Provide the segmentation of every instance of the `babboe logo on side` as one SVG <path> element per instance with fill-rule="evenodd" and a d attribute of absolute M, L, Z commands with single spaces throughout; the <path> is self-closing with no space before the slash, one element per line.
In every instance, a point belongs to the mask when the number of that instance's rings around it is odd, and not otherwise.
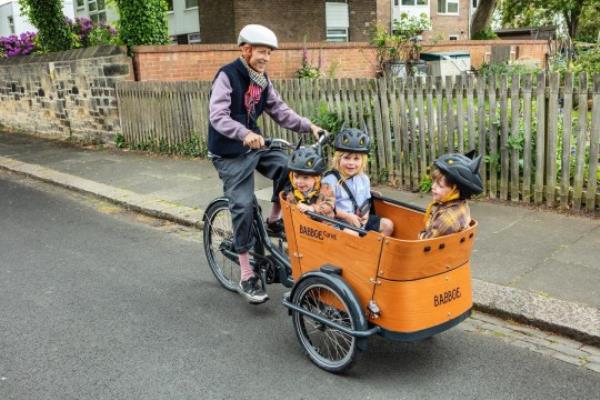
<path fill-rule="evenodd" d="M 438 294 L 434 295 L 433 302 L 435 307 L 445 304 L 458 299 L 461 297 L 460 287 Z"/>

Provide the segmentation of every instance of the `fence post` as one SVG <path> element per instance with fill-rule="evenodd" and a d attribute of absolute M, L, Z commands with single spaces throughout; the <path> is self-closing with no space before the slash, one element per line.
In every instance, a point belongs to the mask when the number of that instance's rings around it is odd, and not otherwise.
<path fill-rule="evenodd" d="M 578 103 L 579 117 L 579 122 L 577 131 L 576 150 L 576 162 L 574 180 L 573 203 L 573 210 L 580 210 L 583 190 L 583 182 L 585 151 L 585 147 L 587 136 L 587 123 L 588 101 L 588 90 L 587 75 L 584 71 L 579 74 L 579 99 Z"/>
<path fill-rule="evenodd" d="M 425 119 L 425 114 L 423 94 L 423 83 L 421 77 L 417 77 L 416 80 L 417 105 L 419 116 L 419 127 L 418 131 L 419 145 L 419 186 L 424 176 L 427 176 L 427 168 L 428 164 L 427 159 L 427 148 L 426 144 L 427 140 L 427 129 Z"/>
<path fill-rule="evenodd" d="M 379 90 L 381 105 L 381 122 L 383 126 L 382 134 L 383 138 L 382 144 L 384 148 L 384 157 L 385 167 L 387 171 L 388 177 L 387 176 L 388 183 L 394 183 L 395 178 L 394 174 L 393 155 L 393 151 L 391 139 L 390 118 L 390 109 L 388 100 L 389 92 L 388 80 L 384 78 L 379 80 L 380 85 Z"/>
<path fill-rule="evenodd" d="M 571 72 L 567 72 L 564 77 L 563 104 L 563 124 L 562 147 L 561 172 L 561 181 L 560 204 L 561 209 L 565 210 L 569 208 L 570 180 L 570 162 L 571 146 L 572 122 L 573 84 L 573 76 Z"/>
<path fill-rule="evenodd" d="M 500 121 L 501 125 L 500 144 L 500 197 L 503 201 L 508 199 L 509 173 L 509 165 L 508 134 L 508 120 L 507 97 L 507 87 L 508 83 L 506 74 L 502 74 L 500 77 Z"/>
<path fill-rule="evenodd" d="M 540 205 L 543 201 L 545 156 L 545 127 L 546 109 L 545 111 L 546 95 L 545 91 L 546 85 L 546 80 L 545 73 L 541 72 L 538 76 L 538 81 L 536 93 L 537 119 L 536 142 L 536 171 L 534 193 L 534 201 L 536 205 Z"/>
<path fill-rule="evenodd" d="M 520 138 L 520 99 L 519 95 L 520 85 L 520 74 L 513 72 L 511 86 L 511 94 L 510 98 L 511 104 L 511 129 L 510 136 L 512 139 L 512 144 L 510 144 L 511 152 L 510 191 L 510 197 L 512 202 L 519 202 L 520 186 L 519 159 L 520 148 L 517 144 Z"/>
<path fill-rule="evenodd" d="M 452 76 L 446 76 L 445 83 L 445 97 L 447 100 L 447 118 L 446 122 L 447 130 L 447 146 L 448 152 L 455 152 L 455 125 L 454 121 L 455 117 L 454 110 L 454 102 L 453 93 L 454 89 L 453 84 L 453 80 Z"/>
<path fill-rule="evenodd" d="M 415 104 L 414 97 L 415 83 L 413 77 L 408 77 L 407 82 L 408 89 L 409 125 L 410 158 L 411 174 L 410 172 L 411 180 L 411 189 L 415 189 L 418 185 L 418 178 L 419 180 L 418 172 L 417 155 L 418 153 L 416 127 L 415 112 Z"/>
<path fill-rule="evenodd" d="M 469 133 L 468 142 L 468 150 L 471 150 L 475 148 L 475 119 L 473 103 L 474 77 L 471 73 L 467 77 L 467 109 L 468 107 L 467 115 L 468 129 Z"/>
<path fill-rule="evenodd" d="M 600 129 L 600 74 L 594 75 L 593 89 L 592 122 L 590 134 L 590 147 L 589 170 L 586 201 L 586 207 L 589 212 L 594 212 L 595 208 L 595 202 L 597 187 L 597 175 L 599 151 Z"/>
<path fill-rule="evenodd" d="M 463 106 L 464 84 L 462 76 L 458 75 L 456 78 L 456 87 L 457 109 L 457 119 L 456 117 L 457 124 L 458 142 L 457 144 L 458 152 L 464 153 L 464 123 Z"/>
<path fill-rule="evenodd" d="M 444 131 L 443 104 L 443 99 L 442 95 L 443 93 L 442 80 L 441 76 L 437 76 L 435 81 L 435 85 L 437 105 L 437 134 L 438 156 L 445 153 L 444 138 Z"/>
<path fill-rule="evenodd" d="M 531 105 L 532 83 L 532 77 L 530 73 L 523 76 L 523 108 L 524 130 L 523 164 L 523 180 L 522 191 L 523 201 L 527 203 L 531 202 L 531 151 L 532 147 L 531 138 Z"/>
<path fill-rule="evenodd" d="M 500 124 L 500 120 L 497 111 L 497 101 L 496 99 L 497 83 L 495 74 L 489 77 L 488 93 L 489 99 L 489 161 L 489 175 L 488 190 L 490 198 L 495 199 L 498 197 L 498 173 L 500 158 L 498 151 L 498 135 Z"/>
<path fill-rule="evenodd" d="M 429 159 L 432 163 L 436 158 L 435 153 L 435 115 L 433 103 L 433 84 L 432 77 L 428 75 L 426 78 L 426 89 L 428 120 L 428 128 L 429 150 Z"/>
<path fill-rule="evenodd" d="M 554 206 L 556 191 L 556 167 L 557 145 L 558 108 L 558 99 L 560 80 L 560 76 L 557 72 L 550 75 L 550 85 L 549 100 L 547 114 L 548 116 L 546 160 L 547 165 L 546 172 L 546 203 L 549 208 Z"/>
<path fill-rule="evenodd" d="M 479 153 L 485 161 L 486 153 L 486 142 L 485 119 L 485 93 L 486 85 L 485 76 L 479 74 L 477 81 L 478 114 L 479 142 Z M 484 194 L 487 186 L 487 170 L 486 163 L 482 162 L 480 166 L 480 173 L 483 178 L 484 190 Z"/>

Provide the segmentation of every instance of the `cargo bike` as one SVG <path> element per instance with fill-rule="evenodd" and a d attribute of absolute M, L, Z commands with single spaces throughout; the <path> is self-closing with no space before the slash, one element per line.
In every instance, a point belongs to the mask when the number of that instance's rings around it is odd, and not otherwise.
<path fill-rule="evenodd" d="M 269 237 L 262 218 L 261 209 L 255 197 L 253 225 L 256 244 L 251 252 L 251 265 L 260 276 L 263 285 L 280 283 L 291 289 L 283 297 L 283 305 L 288 308 L 298 340 L 312 362 L 329 372 L 340 372 L 351 366 L 360 352 L 367 350 L 367 338 L 376 334 L 388 339 L 408 342 L 422 340 L 449 329 L 470 316 L 472 306 L 470 258 L 478 223 L 473 220 L 468 229 L 446 236 L 423 240 L 415 239 L 424 227 L 424 209 L 373 193 L 371 208 L 380 216 L 392 219 L 395 229 L 393 236 L 363 230 L 317 214 L 302 212 L 280 195 L 286 240 Z M 204 248 L 210 268 L 221 285 L 231 291 L 237 291 L 240 275 L 238 257 L 233 248 L 233 231 L 227 197 L 214 199 L 204 214 Z M 287 148 L 290 144 L 277 138 L 268 142 L 270 147 Z M 323 146 L 329 136 L 325 133 L 314 146 Z M 341 227 L 359 232 L 358 236 L 345 233 Z"/>

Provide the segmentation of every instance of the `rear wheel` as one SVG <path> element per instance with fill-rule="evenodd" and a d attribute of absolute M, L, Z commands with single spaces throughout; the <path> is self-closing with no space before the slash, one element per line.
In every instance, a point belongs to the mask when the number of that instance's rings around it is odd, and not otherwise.
<path fill-rule="evenodd" d="M 225 200 L 218 200 L 210 205 L 205 214 L 203 234 L 204 249 L 209 266 L 216 278 L 222 286 L 231 291 L 237 291 L 241 273 L 239 262 L 233 260 L 222 251 L 226 249 L 232 249 L 232 245 L 234 238 L 232 220 L 228 202 Z"/>
<path fill-rule="evenodd" d="M 297 311 L 293 311 L 292 316 L 294 328 L 301 345 L 313 363 L 325 370 L 332 372 L 340 372 L 351 367 L 358 354 L 357 342 L 356 338 L 338 329 L 330 327 L 312 318 Z M 349 329 L 354 330 L 356 326 L 357 317 L 342 296 L 339 290 L 324 279 L 319 277 L 311 277 L 299 283 L 292 300 L 296 306 Z"/>

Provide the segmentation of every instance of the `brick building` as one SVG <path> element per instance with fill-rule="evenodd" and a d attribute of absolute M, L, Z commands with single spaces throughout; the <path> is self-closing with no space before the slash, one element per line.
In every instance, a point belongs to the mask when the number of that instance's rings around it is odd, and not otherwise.
<path fill-rule="evenodd" d="M 346 41 L 355 42 L 368 41 L 368 33 L 369 23 L 375 21 L 390 28 L 394 18 L 399 18 L 403 14 L 413 15 L 426 14 L 431 20 L 432 30 L 424 34 L 424 39 L 459 40 L 469 38 L 469 22 L 479 0 L 305 0 L 301 1 L 283 0 L 198 0 L 199 16 L 202 43 L 235 43 L 240 28 L 249 23 L 258 23 L 268 26 L 276 32 L 281 42 L 300 42 L 304 40 L 311 42 L 326 41 Z"/>

